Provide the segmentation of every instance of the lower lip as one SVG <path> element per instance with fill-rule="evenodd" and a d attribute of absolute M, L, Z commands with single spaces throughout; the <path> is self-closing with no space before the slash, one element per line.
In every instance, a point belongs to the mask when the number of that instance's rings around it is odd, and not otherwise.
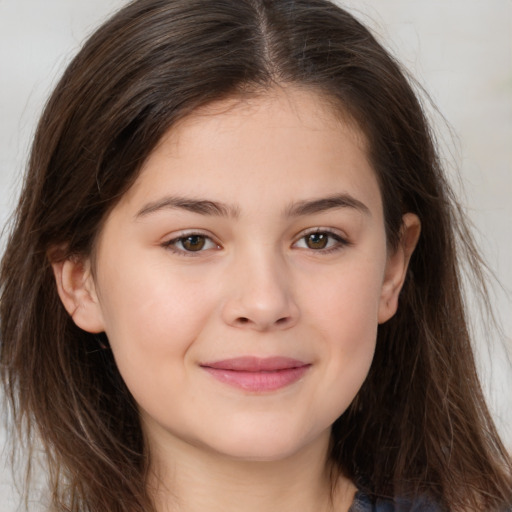
<path fill-rule="evenodd" d="M 221 382 L 246 391 L 257 392 L 264 392 L 275 391 L 288 386 L 301 379 L 310 367 L 310 365 L 269 371 L 248 371 L 230 370 L 207 367 L 201 367 L 216 379 Z"/>

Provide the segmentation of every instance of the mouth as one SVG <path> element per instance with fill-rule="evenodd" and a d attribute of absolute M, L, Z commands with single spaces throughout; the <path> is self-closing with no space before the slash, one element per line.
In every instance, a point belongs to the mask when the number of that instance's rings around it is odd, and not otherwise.
<path fill-rule="evenodd" d="M 266 392 L 275 391 L 288 386 L 301 379 L 310 368 L 311 364 L 295 359 L 284 357 L 259 358 L 250 356 L 203 363 L 199 366 L 220 382 L 246 391 L 257 392 Z"/>

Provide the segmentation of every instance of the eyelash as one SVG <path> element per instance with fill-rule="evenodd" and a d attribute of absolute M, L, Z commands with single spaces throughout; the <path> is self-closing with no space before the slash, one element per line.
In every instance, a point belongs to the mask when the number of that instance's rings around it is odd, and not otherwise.
<path fill-rule="evenodd" d="M 214 241 L 211 237 L 205 234 L 196 232 L 191 232 L 182 234 L 178 237 L 172 239 L 163 243 L 162 246 L 175 254 L 182 256 L 186 256 L 191 257 L 197 256 L 201 253 L 208 249 L 220 249 L 220 245 Z M 182 245 L 187 239 L 192 238 L 198 238 L 203 239 L 205 244 L 209 244 L 212 246 L 205 249 L 201 246 L 198 251 L 188 250 L 182 246 L 182 248 L 178 248 L 177 245 L 181 243 Z"/>
<path fill-rule="evenodd" d="M 319 228 L 318 228 L 302 234 L 297 241 L 293 243 L 292 247 L 308 250 L 316 253 L 329 254 L 338 251 L 351 244 L 348 240 L 331 230 Z M 192 257 L 197 256 L 206 250 L 217 249 L 221 248 L 220 244 L 216 243 L 211 237 L 202 233 L 192 232 L 185 233 L 162 244 L 163 247 L 178 255 Z M 315 235 L 325 236 L 327 237 L 327 247 L 314 249 L 310 247 L 296 247 L 301 240 L 305 242 L 307 238 Z M 202 240 L 204 244 L 197 250 L 188 250 L 183 247 L 184 241 L 192 238 L 197 238 Z M 181 249 L 176 246 L 179 244 L 183 244 Z M 209 245 L 211 247 L 204 248 L 204 245 Z M 328 245 L 330 242 L 331 246 Z"/>
<path fill-rule="evenodd" d="M 316 235 L 321 235 L 327 237 L 327 245 L 332 241 L 332 243 L 330 247 L 321 248 L 313 249 L 309 247 L 300 247 L 300 249 L 310 250 L 310 251 L 324 255 L 333 253 L 351 245 L 351 243 L 345 238 L 339 234 L 329 229 L 316 228 L 313 230 L 311 230 L 302 234 L 300 238 L 292 245 L 296 246 L 300 241 L 304 241 L 309 237 Z"/>

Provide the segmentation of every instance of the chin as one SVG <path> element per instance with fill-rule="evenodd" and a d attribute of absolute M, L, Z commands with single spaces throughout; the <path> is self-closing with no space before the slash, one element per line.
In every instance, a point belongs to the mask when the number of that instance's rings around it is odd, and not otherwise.
<path fill-rule="evenodd" d="M 294 435 L 290 432 L 284 432 L 274 428 L 273 430 L 265 432 L 250 432 L 246 429 L 243 435 L 236 435 L 234 434 L 226 439 L 217 439 L 217 442 L 209 446 L 218 453 L 233 459 L 244 461 L 265 462 L 273 462 L 287 459 L 296 455 L 303 451 L 307 452 L 310 447 L 318 442 L 325 443 L 326 449 L 329 442 L 330 432 L 317 437 L 314 436 Z"/>

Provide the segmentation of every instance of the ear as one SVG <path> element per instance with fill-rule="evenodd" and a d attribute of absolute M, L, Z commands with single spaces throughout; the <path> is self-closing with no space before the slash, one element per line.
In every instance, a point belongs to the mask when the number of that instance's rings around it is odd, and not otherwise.
<path fill-rule="evenodd" d="M 53 270 L 56 281 L 59 296 L 65 308 L 73 319 L 76 325 L 82 329 L 91 333 L 98 333 L 104 331 L 104 324 L 101 310 L 90 266 L 90 261 L 77 257 L 70 257 L 64 260 L 52 263 Z"/>
<path fill-rule="evenodd" d="M 402 225 L 398 247 L 394 251 L 388 255 L 379 306 L 378 319 L 379 324 L 383 323 L 390 319 L 396 312 L 398 308 L 398 297 L 404 283 L 410 258 L 416 246 L 421 230 L 421 224 L 419 219 L 415 214 L 407 213 L 402 217 Z"/>

